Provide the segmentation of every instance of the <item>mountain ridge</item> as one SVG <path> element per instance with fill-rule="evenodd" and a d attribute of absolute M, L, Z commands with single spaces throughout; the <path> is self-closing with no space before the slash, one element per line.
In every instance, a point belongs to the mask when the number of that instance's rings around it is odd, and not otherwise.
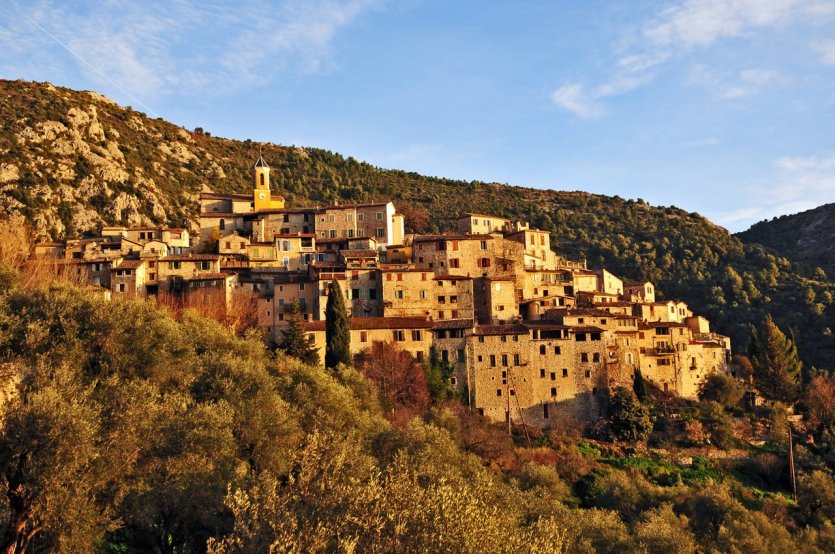
<path fill-rule="evenodd" d="M 432 233 L 451 229 L 461 211 L 488 213 L 529 222 L 535 227 L 549 231 L 556 251 L 570 258 L 587 259 L 592 267 L 607 267 L 632 281 L 652 280 L 662 293 L 701 307 L 718 331 L 732 336 L 737 351 L 744 351 L 750 328 L 771 312 L 782 327 L 793 330 L 805 362 L 820 367 L 835 368 L 833 281 L 758 244 L 748 244 L 697 213 L 581 191 L 570 192 L 423 176 L 414 172 L 380 168 L 321 149 L 215 138 L 197 128 L 194 132 L 120 106 L 94 92 L 79 92 L 42 83 L 0 80 L 0 214 L 26 216 L 41 237 L 55 239 L 91 232 L 106 224 L 190 226 L 197 218 L 199 193 L 206 190 L 223 193 L 250 192 L 251 166 L 259 147 L 271 170 L 273 190 L 286 198 L 288 207 L 389 199 L 405 214 L 407 230 Z"/>
<path fill-rule="evenodd" d="M 799 213 L 789 214 L 758 222 L 745 231 L 736 234 L 741 240 L 751 243 L 757 243 L 772 249 L 781 255 L 801 263 L 807 264 L 813 269 L 820 267 L 831 279 L 835 274 L 835 203 L 829 203 Z"/>

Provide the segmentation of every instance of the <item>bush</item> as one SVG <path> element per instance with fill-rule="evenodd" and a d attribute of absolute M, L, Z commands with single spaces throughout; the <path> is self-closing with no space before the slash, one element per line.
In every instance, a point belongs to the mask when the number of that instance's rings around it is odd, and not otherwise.
<path fill-rule="evenodd" d="M 735 407 L 743 397 L 745 392 L 744 388 L 738 380 L 726 374 L 716 372 L 709 375 L 700 386 L 699 395 L 700 400 L 716 402 L 727 408 Z"/>
<path fill-rule="evenodd" d="M 624 387 L 617 387 L 610 400 L 608 410 L 608 418 L 612 434 L 615 439 L 633 442 L 642 442 L 647 440 L 652 428 L 648 409 L 639 402 L 633 391 Z"/>

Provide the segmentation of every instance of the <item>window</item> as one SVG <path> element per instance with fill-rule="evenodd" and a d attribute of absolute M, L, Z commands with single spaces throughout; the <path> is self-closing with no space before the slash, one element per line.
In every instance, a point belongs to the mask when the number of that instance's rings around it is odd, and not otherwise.
<path fill-rule="evenodd" d="M 546 353 L 546 346 L 544 345 L 540 345 L 539 351 L 540 349 L 540 355 L 545 355 Z"/>
<path fill-rule="evenodd" d="M 347 234 L 348 238 L 353 238 L 355 234 L 354 230 L 352 229 L 348 229 Z"/>
<path fill-rule="evenodd" d="M 480 249 L 483 250 L 487 250 L 487 242 L 486 240 L 482 240 L 481 242 L 480 240 Z"/>
<path fill-rule="evenodd" d="M 358 288 L 349 289 L 351 290 L 351 297 L 349 298 L 356 300 L 360 299 L 360 289 Z"/>
<path fill-rule="evenodd" d="M 376 220 L 383 220 L 383 212 L 376 212 L 375 214 Z"/>
<path fill-rule="evenodd" d="M 420 341 L 421 339 L 421 331 L 419 330 L 412 330 L 411 337 L 412 341 Z"/>
<path fill-rule="evenodd" d="M 591 371 L 587 369 L 585 371 L 585 376 L 586 378 L 590 378 L 591 376 Z"/>
<path fill-rule="evenodd" d="M 554 349 L 554 354 L 556 355 L 560 355 L 561 353 L 561 349 L 559 346 L 555 346 Z"/>
<path fill-rule="evenodd" d="M 369 300 L 376 300 L 377 298 L 377 290 L 375 289 L 368 289 L 368 294 Z"/>
<path fill-rule="evenodd" d="M 492 367 L 496 367 L 496 356 L 492 354 L 490 356 L 490 366 Z"/>
<path fill-rule="evenodd" d="M 397 276 L 397 281 L 403 281 L 403 275 L 402 273 L 398 273 Z"/>
<path fill-rule="evenodd" d="M 224 219 L 220 219 L 219 222 L 219 230 L 225 230 L 225 221 Z"/>
<path fill-rule="evenodd" d="M 439 296 L 437 297 L 439 305 L 440 304 L 445 304 L 446 302 L 446 297 L 444 296 Z"/>
<path fill-rule="evenodd" d="M 337 231 L 335 230 L 330 230 L 329 233 L 328 232 L 330 238 L 336 238 L 337 236 Z"/>
<path fill-rule="evenodd" d="M 497 396 L 500 397 L 502 396 L 502 391 L 501 389 L 497 389 Z"/>
<path fill-rule="evenodd" d="M 502 366 L 507 367 L 508 365 L 508 355 L 506 354 L 502 354 Z"/>
<path fill-rule="evenodd" d="M 394 340 L 400 342 L 405 341 L 405 334 L 403 330 L 394 330 L 393 333 Z"/>
<path fill-rule="evenodd" d="M 564 377 L 568 377 L 568 370 L 567 368 L 563 368 L 562 372 L 562 376 Z"/>
<path fill-rule="evenodd" d="M 169 269 L 180 269 L 181 267 L 181 262 L 179 261 L 171 261 L 173 262 L 169 262 Z"/>
<path fill-rule="evenodd" d="M 380 238 L 385 236 L 385 228 L 376 228 L 375 231 L 375 237 Z"/>
<path fill-rule="evenodd" d="M 124 292 L 126 291 L 126 287 L 125 283 L 120 283 L 119 286 L 119 292 Z"/>
<path fill-rule="evenodd" d="M 550 391 L 551 397 L 556 397 L 557 395 L 557 389 L 556 387 L 552 387 Z"/>
<path fill-rule="evenodd" d="M 459 268 L 460 266 L 460 260 L 456 258 L 453 258 L 449 260 L 449 267 L 452 268 Z"/>
<path fill-rule="evenodd" d="M 398 299 L 404 299 L 404 290 L 402 289 L 397 289 L 395 292 L 395 298 Z"/>
<path fill-rule="evenodd" d="M 361 331 L 360 334 L 360 342 L 367 342 L 368 340 L 368 336 L 367 331 Z"/>
<path fill-rule="evenodd" d="M 518 354 L 514 354 L 514 365 L 516 366 L 520 365 L 520 355 Z"/>
<path fill-rule="evenodd" d="M 364 222 L 364 214 L 362 213 L 358 213 L 357 216 L 357 221 L 360 222 Z"/>
<path fill-rule="evenodd" d="M 438 312 L 438 319 L 444 319 L 445 317 L 445 311 L 441 310 L 439 311 Z"/>
<path fill-rule="evenodd" d="M 421 299 L 425 299 L 427 296 L 427 291 L 423 290 L 419 293 L 420 300 Z"/>
<path fill-rule="evenodd" d="M 457 352 L 457 359 L 459 363 L 463 363 L 466 361 L 466 357 L 465 350 L 463 349 L 458 349 Z"/>
<path fill-rule="evenodd" d="M 593 353 L 593 356 L 592 361 L 595 362 L 599 362 L 600 360 L 600 354 L 598 353 Z"/>
<path fill-rule="evenodd" d="M 588 353 L 581 353 L 581 362 L 588 362 L 589 360 Z"/>
<path fill-rule="evenodd" d="M 540 371 L 540 378 L 545 378 L 546 376 L 546 370 L 543 368 L 541 368 Z"/>

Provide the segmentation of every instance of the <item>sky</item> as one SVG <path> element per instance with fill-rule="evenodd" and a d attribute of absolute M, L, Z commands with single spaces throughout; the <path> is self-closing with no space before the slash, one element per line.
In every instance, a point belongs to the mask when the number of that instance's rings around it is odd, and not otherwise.
<path fill-rule="evenodd" d="M 380 166 L 444 177 L 615 195 L 698 212 L 735 232 L 757 221 L 835 201 L 835 0 L 502 1 L 484 0 L 235 0 L 142 0 L 4 0 L 0 16 L 0 78 L 45 81 L 76 89 L 100 91 L 120 103 L 191 129 L 199 126 L 217 136 L 323 148 Z"/>

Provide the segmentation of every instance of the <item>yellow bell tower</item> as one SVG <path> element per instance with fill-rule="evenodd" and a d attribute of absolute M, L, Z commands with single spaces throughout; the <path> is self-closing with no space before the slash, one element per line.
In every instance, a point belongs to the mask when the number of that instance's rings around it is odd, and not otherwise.
<path fill-rule="evenodd" d="M 254 209 L 257 211 L 270 208 L 272 203 L 271 199 L 270 180 L 269 176 L 270 168 L 259 155 L 254 167 L 254 174 L 255 184 L 253 193 L 254 203 Z"/>

